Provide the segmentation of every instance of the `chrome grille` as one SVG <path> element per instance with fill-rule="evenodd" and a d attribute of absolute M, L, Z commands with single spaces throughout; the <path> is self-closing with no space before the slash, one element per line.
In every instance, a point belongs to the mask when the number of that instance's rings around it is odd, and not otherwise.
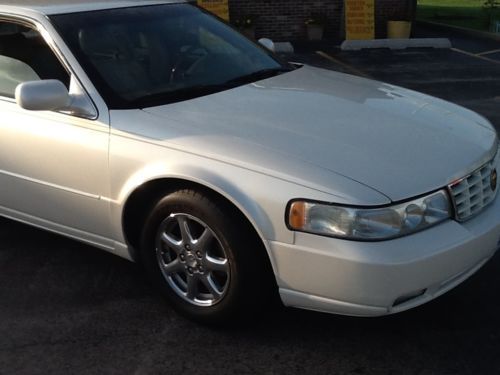
<path fill-rule="evenodd" d="M 469 219 L 481 212 L 486 206 L 493 202 L 496 196 L 498 189 L 498 185 L 493 191 L 492 186 L 492 174 L 498 164 L 499 152 L 496 157 L 466 177 L 450 185 L 449 189 L 452 197 L 455 210 L 456 219 L 460 221 L 464 221 Z"/>

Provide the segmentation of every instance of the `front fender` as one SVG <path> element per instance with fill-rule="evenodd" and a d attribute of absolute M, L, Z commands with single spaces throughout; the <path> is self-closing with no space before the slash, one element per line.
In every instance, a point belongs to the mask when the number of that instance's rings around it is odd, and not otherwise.
<path fill-rule="evenodd" d="M 238 208 L 253 226 L 269 251 L 268 245 L 269 241 L 278 241 L 284 243 L 294 243 L 294 233 L 285 226 L 285 209 L 290 200 L 299 197 L 306 197 L 317 200 L 332 201 L 331 195 L 271 176 L 227 163 L 165 146 L 151 143 L 128 136 L 112 134 L 110 145 L 111 197 L 111 221 L 113 225 L 113 238 L 122 243 L 126 242 L 122 224 L 123 211 L 128 200 L 137 189 L 152 181 L 161 180 L 183 180 L 199 184 L 220 194 Z"/>

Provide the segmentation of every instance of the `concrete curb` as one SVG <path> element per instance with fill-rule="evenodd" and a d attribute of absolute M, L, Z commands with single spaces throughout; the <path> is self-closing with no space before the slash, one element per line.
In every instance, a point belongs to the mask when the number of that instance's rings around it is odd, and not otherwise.
<path fill-rule="evenodd" d="M 482 31 L 471 29 L 440 23 L 433 22 L 429 21 L 422 21 L 418 20 L 417 23 L 417 28 L 419 24 L 420 25 L 432 28 L 439 30 L 444 30 L 454 32 L 458 32 L 464 35 L 485 39 L 487 39 L 500 42 L 500 34 L 498 34 Z"/>
<path fill-rule="evenodd" d="M 385 39 L 363 40 L 350 40 L 344 41 L 341 45 L 341 50 L 346 51 L 354 51 L 364 49 L 386 48 L 393 49 L 420 48 L 439 48 L 448 49 L 452 47 L 450 40 L 446 38 L 417 38 L 413 39 Z"/>

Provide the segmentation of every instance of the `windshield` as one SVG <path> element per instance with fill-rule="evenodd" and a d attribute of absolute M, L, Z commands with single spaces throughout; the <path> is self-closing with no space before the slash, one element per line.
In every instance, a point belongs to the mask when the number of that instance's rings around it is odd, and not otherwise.
<path fill-rule="evenodd" d="M 185 100 L 224 90 L 273 76 L 292 68 L 278 61 L 273 55 L 249 40 L 224 23 L 194 5 L 188 4 L 165 4 L 159 5 L 103 10 L 51 16 L 52 22 L 77 58 L 111 109 L 142 108 Z"/>

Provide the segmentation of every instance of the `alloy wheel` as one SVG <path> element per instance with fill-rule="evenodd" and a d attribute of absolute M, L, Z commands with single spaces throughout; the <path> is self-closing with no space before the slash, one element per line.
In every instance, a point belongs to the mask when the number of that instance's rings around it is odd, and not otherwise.
<path fill-rule="evenodd" d="M 200 219 L 188 214 L 178 213 L 172 214 L 161 223 L 156 236 L 156 257 L 161 271 L 168 284 L 179 297 L 196 306 L 213 306 L 222 300 L 227 291 L 230 281 L 230 272 L 229 259 L 220 240 L 211 228 Z"/>

